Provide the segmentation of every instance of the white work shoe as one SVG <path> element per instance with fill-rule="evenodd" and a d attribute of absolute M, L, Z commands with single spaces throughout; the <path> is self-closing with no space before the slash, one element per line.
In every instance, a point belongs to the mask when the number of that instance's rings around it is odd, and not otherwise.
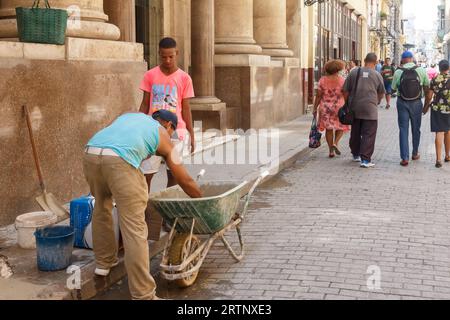
<path fill-rule="evenodd" d="M 112 265 L 109 269 L 100 268 L 96 268 L 94 272 L 96 274 L 94 275 L 105 277 L 109 275 L 112 268 L 117 266 L 119 265 L 119 261 L 118 261 Z"/>

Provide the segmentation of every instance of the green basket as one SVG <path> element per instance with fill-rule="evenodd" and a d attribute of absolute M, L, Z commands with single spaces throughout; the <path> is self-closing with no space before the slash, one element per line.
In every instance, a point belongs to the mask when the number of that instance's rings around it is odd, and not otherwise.
<path fill-rule="evenodd" d="M 35 0 L 33 4 L 32 8 L 26 8 L 20 7 L 16 8 L 17 24 L 20 42 L 24 42 L 41 43 L 63 45 L 65 42 L 65 37 L 67 26 L 68 15 L 66 10 L 58 9 L 52 9 L 47 0 L 45 0 L 45 4 L 46 8 L 39 8 L 40 0 Z"/>

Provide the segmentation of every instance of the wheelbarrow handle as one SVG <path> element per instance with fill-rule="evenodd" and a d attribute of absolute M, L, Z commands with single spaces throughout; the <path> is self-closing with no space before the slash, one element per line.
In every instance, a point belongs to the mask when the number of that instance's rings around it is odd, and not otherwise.
<path fill-rule="evenodd" d="M 262 181 L 264 179 L 270 174 L 269 171 L 265 171 L 261 173 L 261 174 L 255 182 L 249 191 L 245 199 L 245 202 L 243 210 L 241 214 L 241 217 L 244 218 L 247 212 L 250 199 L 252 195 L 257 187 Z"/>

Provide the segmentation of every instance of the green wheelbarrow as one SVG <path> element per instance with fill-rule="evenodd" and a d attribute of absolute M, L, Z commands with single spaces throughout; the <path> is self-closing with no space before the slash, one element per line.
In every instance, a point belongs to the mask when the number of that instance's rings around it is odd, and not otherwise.
<path fill-rule="evenodd" d="M 159 213 L 172 227 L 168 241 L 165 247 L 161 264 L 161 276 L 167 280 L 173 281 L 182 288 L 189 287 L 195 283 L 201 266 L 214 242 L 218 239 L 222 241 L 225 247 L 236 261 L 240 262 L 244 256 L 244 245 L 240 228 L 246 214 L 251 196 L 258 185 L 269 173 L 265 171 L 256 181 L 244 197 L 241 196 L 247 189 L 249 182 L 210 182 L 199 185 L 204 194 L 204 198 L 196 199 L 189 198 L 179 186 L 173 187 L 152 195 L 149 202 L 153 210 Z M 240 247 L 238 253 L 234 250 L 224 235 L 232 229 L 236 229 Z"/>

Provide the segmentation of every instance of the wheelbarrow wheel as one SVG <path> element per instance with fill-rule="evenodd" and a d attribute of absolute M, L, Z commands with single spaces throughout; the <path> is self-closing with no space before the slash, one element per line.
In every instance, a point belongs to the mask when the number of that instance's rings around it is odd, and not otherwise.
<path fill-rule="evenodd" d="M 190 234 L 185 233 L 181 234 L 177 234 L 175 237 L 169 250 L 169 261 L 171 265 L 180 265 L 193 253 L 197 250 L 200 245 L 200 240 L 194 234 L 192 237 L 191 245 L 190 249 L 188 248 L 189 244 Z M 190 276 L 180 279 L 174 281 L 178 286 L 182 288 L 186 288 L 192 286 L 195 282 L 197 278 L 199 271 L 193 273 Z M 186 269 L 180 272 L 185 272 L 194 267 L 200 258 L 200 256 L 198 256 L 188 265 Z"/>

